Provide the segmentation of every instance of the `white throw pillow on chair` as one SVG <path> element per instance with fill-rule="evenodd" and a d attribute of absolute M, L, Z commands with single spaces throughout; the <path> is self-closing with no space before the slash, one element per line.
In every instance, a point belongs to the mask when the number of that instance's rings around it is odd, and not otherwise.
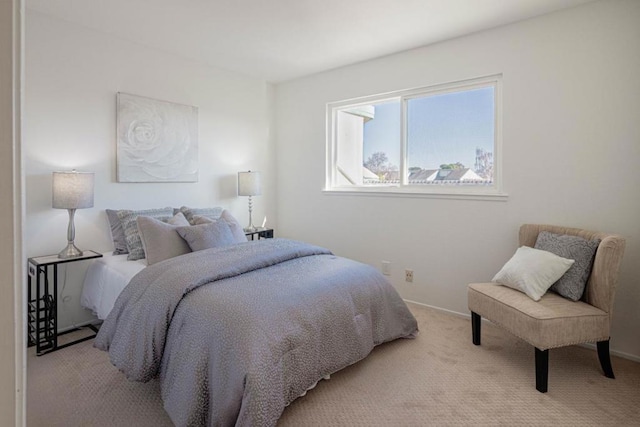
<path fill-rule="evenodd" d="M 521 246 L 512 257 L 493 278 L 492 281 L 517 290 L 524 293 L 537 302 L 546 292 L 573 264 L 574 260 L 561 257 L 547 251 L 532 248 L 525 246 Z"/>

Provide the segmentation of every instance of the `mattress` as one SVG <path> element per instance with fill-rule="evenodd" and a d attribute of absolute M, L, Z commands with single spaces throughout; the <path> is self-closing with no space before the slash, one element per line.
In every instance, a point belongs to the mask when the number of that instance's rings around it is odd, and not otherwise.
<path fill-rule="evenodd" d="M 96 259 L 89 267 L 86 274 L 81 295 L 81 305 L 86 308 L 92 311 L 99 319 L 104 320 L 112 309 L 117 298 L 121 292 L 135 275 L 146 267 L 146 260 L 128 261 L 126 254 L 122 255 L 114 255 L 110 252 L 103 254 L 102 258 Z"/>

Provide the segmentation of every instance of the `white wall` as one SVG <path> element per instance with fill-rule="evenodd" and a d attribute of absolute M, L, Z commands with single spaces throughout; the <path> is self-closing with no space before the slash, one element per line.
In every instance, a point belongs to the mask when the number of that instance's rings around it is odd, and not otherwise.
<path fill-rule="evenodd" d="M 28 10 L 26 26 L 26 109 L 24 155 L 26 162 L 26 249 L 28 257 L 56 253 L 66 245 L 67 211 L 51 209 L 51 171 L 72 168 L 95 172 L 95 208 L 78 210 L 75 217 L 76 246 L 103 252 L 113 250 L 104 208 L 128 208 L 135 209 L 185 205 L 195 207 L 225 206 L 244 224 L 248 222 L 248 199 L 236 196 L 237 171 L 250 169 L 262 171 L 265 182 L 263 196 L 254 198 L 254 223 L 260 223 L 266 214 L 270 225 L 275 226 L 275 155 L 271 133 L 273 88 L 261 81 L 209 67 Z M 123 92 L 199 107 L 199 183 L 158 184 L 116 183 L 116 92 Z M 61 279 L 67 278 L 59 299 L 59 326 L 63 328 L 92 318 L 88 312 L 80 308 L 79 297 L 87 262 L 70 264 L 61 270 Z"/>
<path fill-rule="evenodd" d="M 640 226 L 640 78 L 640 1 L 598 1 L 578 8 L 281 84 L 276 87 L 279 234 L 324 245 L 341 254 L 379 267 L 381 260 L 392 261 L 392 281 L 404 298 L 467 314 L 466 285 L 474 281 L 489 281 L 516 249 L 518 225 L 527 222 L 550 223 L 620 233 L 627 238 L 627 249 L 621 271 L 615 307 L 611 345 L 613 350 L 640 358 L 640 286 Z M 325 104 L 350 98 L 495 74 L 503 73 L 503 143 L 504 189 L 509 195 L 507 202 L 398 197 L 332 195 L 322 193 L 325 170 Z M 414 284 L 404 283 L 404 268 L 414 269 Z"/>

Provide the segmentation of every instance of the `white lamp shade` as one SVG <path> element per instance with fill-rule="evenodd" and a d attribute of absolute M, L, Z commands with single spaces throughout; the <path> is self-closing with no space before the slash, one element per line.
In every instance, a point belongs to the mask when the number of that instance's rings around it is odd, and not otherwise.
<path fill-rule="evenodd" d="M 260 172 L 246 171 L 248 172 L 238 172 L 238 196 L 252 196 L 261 195 L 262 193 L 261 176 Z"/>
<path fill-rule="evenodd" d="M 65 172 L 53 172 L 52 189 L 52 204 L 53 208 L 62 209 L 73 209 L 90 208 L 94 206 L 94 172 L 85 172 L 67 171 Z"/>

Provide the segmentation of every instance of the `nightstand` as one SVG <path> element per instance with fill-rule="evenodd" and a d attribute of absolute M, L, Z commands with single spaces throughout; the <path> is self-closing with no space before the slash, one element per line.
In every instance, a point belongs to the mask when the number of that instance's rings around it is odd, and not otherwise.
<path fill-rule="evenodd" d="M 86 249 L 81 257 L 62 259 L 55 255 L 28 258 L 28 282 L 27 299 L 28 307 L 27 332 L 28 346 L 36 346 L 36 352 L 38 356 L 93 338 L 96 334 L 59 346 L 57 340 L 58 336 L 57 327 L 57 302 L 58 280 L 58 264 L 82 261 L 102 257 L 100 253 Z M 97 329 L 92 325 L 87 326 L 97 333 Z M 53 279 L 51 284 L 50 277 L 50 272 Z"/>
<path fill-rule="evenodd" d="M 245 235 L 246 235 L 248 240 L 256 240 L 257 236 L 257 240 L 262 239 L 273 238 L 274 236 L 274 230 L 269 228 L 262 228 L 258 227 L 255 231 L 245 231 Z"/>

